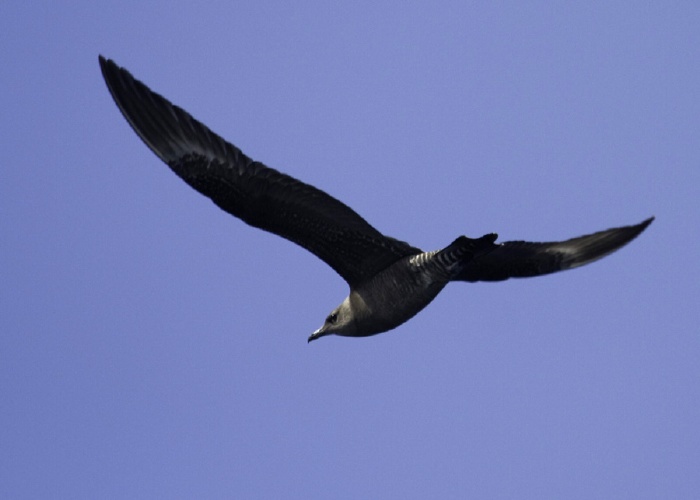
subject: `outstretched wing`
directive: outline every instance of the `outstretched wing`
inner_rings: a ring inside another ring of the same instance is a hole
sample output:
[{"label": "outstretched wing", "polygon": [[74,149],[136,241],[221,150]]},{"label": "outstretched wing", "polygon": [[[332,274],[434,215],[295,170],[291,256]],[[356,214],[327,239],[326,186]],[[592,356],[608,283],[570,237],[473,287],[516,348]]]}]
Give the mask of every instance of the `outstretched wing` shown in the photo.
[{"label": "outstretched wing", "polygon": [[103,75],[112,96],[124,116],[146,145],[189,185],[212,200],[219,207],[250,225],[281,236],[307,249],[329,265],[352,286],[372,276],[400,258],[420,252],[406,243],[384,236],[348,206],[318,189],[279,172],[249,158],[236,147],[221,138],[187,113],[150,89],[112,61],[100,56],[99,60]]},{"label": "outstretched wing", "polygon": [[655,218],[652,217],[637,225],[610,229],[560,242],[536,243],[521,241],[504,242],[492,251],[471,261],[455,280],[472,282],[481,281],[499,281],[514,277],[532,277],[569,269],[584,265],[606,256],[628,243],[642,232]]}]

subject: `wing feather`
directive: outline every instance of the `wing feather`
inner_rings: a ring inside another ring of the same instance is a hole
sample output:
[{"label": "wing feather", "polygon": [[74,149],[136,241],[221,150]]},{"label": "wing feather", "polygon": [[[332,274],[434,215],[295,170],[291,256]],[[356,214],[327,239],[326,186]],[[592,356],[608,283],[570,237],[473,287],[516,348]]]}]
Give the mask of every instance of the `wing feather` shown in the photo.
[{"label": "wing feather", "polygon": [[472,282],[481,281],[500,281],[516,277],[532,277],[575,268],[595,261],[617,250],[638,236],[655,219],[651,217],[640,224],[610,229],[560,242],[537,243],[521,241],[513,241],[505,242],[489,253],[471,260],[455,280]]},{"label": "wing feather", "polygon": [[352,286],[366,280],[402,257],[421,252],[405,242],[384,236],[347,205],[318,189],[251,159],[235,146],[224,140],[184,110],[153,91],[115,63],[100,56],[99,60],[103,75],[112,96],[125,118],[149,148],[189,185],[212,200],[217,206],[250,225],[286,238],[311,252],[329,265]]}]

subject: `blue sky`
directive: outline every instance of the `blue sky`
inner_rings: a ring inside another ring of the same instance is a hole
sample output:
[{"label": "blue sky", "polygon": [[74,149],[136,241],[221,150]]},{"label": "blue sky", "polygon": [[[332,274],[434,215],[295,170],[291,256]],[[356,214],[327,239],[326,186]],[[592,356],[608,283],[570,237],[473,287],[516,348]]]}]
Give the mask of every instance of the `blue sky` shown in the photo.
[{"label": "blue sky", "polygon": [[[0,134],[4,147],[0,207],[0,498],[700,498],[700,263],[700,3],[589,2],[585,3],[524,2],[215,2],[186,5],[134,2],[6,2],[0,6]],[[97,55],[109,57],[258,160],[315,185],[349,204],[381,231],[427,249],[443,247],[457,236],[498,232],[501,240],[556,240],[658,217],[645,233],[618,253],[584,268],[546,277],[493,284],[451,284],[423,313],[394,331],[367,339],[324,338],[307,346],[306,338],[347,293],[346,284],[318,259],[281,238],[253,229],[226,214],[184,184],[143,145],[118,112],[100,76]]]}]

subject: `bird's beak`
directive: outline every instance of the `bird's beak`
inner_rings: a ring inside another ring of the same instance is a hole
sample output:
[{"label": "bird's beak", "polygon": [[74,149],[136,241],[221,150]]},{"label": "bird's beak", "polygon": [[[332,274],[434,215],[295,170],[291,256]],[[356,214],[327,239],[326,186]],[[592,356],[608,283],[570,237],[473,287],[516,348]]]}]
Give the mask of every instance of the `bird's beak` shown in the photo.
[{"label": "bird's beak", "polygon": [[327,334],[324,330],[324,327],[321,327],[310,335],[307,342],[310,342],[319,338]]}]

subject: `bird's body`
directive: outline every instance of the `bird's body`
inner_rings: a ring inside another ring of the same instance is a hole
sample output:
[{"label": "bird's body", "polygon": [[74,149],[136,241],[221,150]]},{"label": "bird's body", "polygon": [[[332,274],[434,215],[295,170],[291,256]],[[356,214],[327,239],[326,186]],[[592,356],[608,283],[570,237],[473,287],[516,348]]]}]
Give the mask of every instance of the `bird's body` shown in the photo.
[{"label": "bird's body", "polygon": [[404,323],[428,305],[463,268],[463,263],[476,256],[490,251],[497,247],[493,243],[497,235],[487,235],[476,240],[463,237],[459,238],[448,247],[440,251],[424,252],[402,258],[368,280],[352,288],[350,294],[340,307],[346,306],[352,310],[353,325],[343,332],[346,336],[368,336],[390,330]]},{"label": "bird's body", "polygon": [[561,242],[539,243],[515,241],[496,244],[496,233],[474,239],[461,236],[442,250],[428,252],[380,233],[348,206],[316,188],[250,159],[236,147],[222,139],[183,110],[152,91],[113,62],[100,57],[102,72],[112,96],[128,122],[147,145],[181,178],[224,210],[252,226],[277,234],[307,249],[332,267],[350,286],[350,294],[327,318],[323,326],[311,335],[309,341],[330,334],[358,337],[373,335],[393,329],[408,320],[429,304],[450,281],[498,281],[514,277],[537,276],[584,265],[605,256],[631,241],[649,225],[653,218],[636,225],[611,229]]}]

